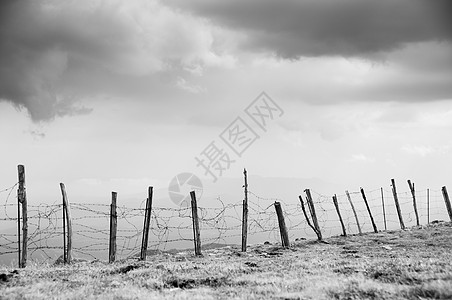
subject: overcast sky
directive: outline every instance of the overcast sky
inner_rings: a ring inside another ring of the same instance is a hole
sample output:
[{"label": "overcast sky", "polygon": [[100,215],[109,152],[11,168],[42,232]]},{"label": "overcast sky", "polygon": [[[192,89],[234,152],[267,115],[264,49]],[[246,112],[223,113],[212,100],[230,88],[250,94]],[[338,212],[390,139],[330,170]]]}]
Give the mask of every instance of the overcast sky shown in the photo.
[{"label": "overcast sky", "polygon": [[[207,182],[213,179],[196,160],[214,142],[229,163],[223,173],[210,169],[219,178],[240,177],[244,166],[252,174],[269,177],[319,178],[346,188],[389,186],[391,178],[414,181],[418,187],[438,188],[452,184],[452,5],[451,0],[253,0],[249,1],[119,0],[45,0],[40,1],[2,0],[0,4],[0,189],[15,183],[17,163],[26,165],[29,194],[43,201],[59,199],[58,182],[65,182],[72,194],[103,196],[116,189],[119,193],[146,192],[146,187],[166,188],[172,177],[182,172],[193,172]],[[239,156],[219,137],[237,117],[251,128],[257,138]],[[244,111],[264,91],[280,109],[268,118],[264,130]]]}]

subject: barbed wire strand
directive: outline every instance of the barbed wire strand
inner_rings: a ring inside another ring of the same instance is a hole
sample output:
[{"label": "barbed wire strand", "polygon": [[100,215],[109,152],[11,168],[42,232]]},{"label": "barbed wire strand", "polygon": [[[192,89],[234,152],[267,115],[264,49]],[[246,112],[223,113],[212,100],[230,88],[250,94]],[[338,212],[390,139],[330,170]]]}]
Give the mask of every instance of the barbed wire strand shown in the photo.
[{"label": "barbed wire strand", "polygon": [[[296,196],[290,201],[272,197],[263,197],[252,191],[248,191],[248,234],[250,243],[260,243],[266,240],[279,241],[278,221],[273,207],[275,201],[280,202],[283,208],[286,225],[291,239],[300,238],[314,238],[315,234],[307,224],[301,209],[301,204]],[[72,217],[73,237],[73,249],[78,257],[90,259],[106,259],[108,254],[110,205],[90,203],[70,203]],[[62,254],[63,247],[62,204],[28,205],[28,224],[29,232],[28,241],[29,257],[43,261],[54,260]],[[193,242],[191,212],[191,207],[170,208],[157,206],[152,208],[149,249],[156,251],[163,251],[179,248],[190,248]],[[210,199],[209,203],[215,203],[215,207],[198,207],[202,241],[204,245],[210,243],[237,244],[241,236],[242,202],[226,204],[220,197]],[[145,199],[137,208],[122,206],[117,207],[118,228],[117,233],[117,257],[124,258],[137,256],[140,250]],[[398,219],[391,191],[383,190],[383,200],[380,189],[366,191],[366,197],[376,223],[381,231],[384,227],[383,220],[385,216],[388,230],[398,229]],[[0,222],[9,223],[11,227],[0,226],[4,230],[0,234],[0,258],[17,253],[17,228],[13,222],[17,220],[16,214],[17,204],[10,203],[11,194],[17,184],[0,191],[7,195],[3,205],[4,216],[0,216]],[[338,217],[331,197],[311,190],[320,227],[325,237],[341,234]],[[426,190],[416,190],[418,214],[424,225],[429,214],[430,220],[445,219],[447,215],[443,202],[441,207],[442,194],[440,190],[430,190],[429,212],[427,213]],[[369,215],[359,191],[349,191],[363,232],[372,232]],[[338,194],[337,199],[348,234],[357,234],[357,224],[345,194]],[[411,192],[397,192],[404,220],[407,226],[414,225],[416,221]],[[383,217],[382,202],[385,201],[385,214]]]}]

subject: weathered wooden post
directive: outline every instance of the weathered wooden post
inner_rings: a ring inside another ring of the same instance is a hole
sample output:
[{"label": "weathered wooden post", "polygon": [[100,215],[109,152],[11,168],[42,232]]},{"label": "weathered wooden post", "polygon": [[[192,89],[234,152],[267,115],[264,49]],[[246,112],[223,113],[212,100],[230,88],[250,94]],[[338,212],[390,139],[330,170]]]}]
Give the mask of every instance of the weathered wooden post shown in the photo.
[{"label": "weathered wooden post", "polygon": [[146,221],[146,237],[145,235],[146,241],[145,240],[146,250],[147,253],[147,249],[149,238],[150,225],[152,216],[152,212],[153,196],[153,187],[151,186],[149,187],[148,188],[148,200],[149,202],[147,214],[148,217]]},{"label": "weathered wooden post", "polygon": [[407,182],[409,186],[412,196],[413,201],[413,205],[416,219],[416,225],[418,226],[420,225],[419,221],[419,217],[417,209],[416,199],[415,192],[414,181],[412,184],[410,180],[407,180]]},{"label": "weathered wooden post", "polygon": [[442,188],[442,192],[444,200],[446,205],[446,209],[447,209],[450,220],[452,223],[452,210],[450,201],[446,187],[447,186],[443,186]]},{"label": "weathered wooden post", "polygon": [[280,202],[275,201],[274,205],[276,212],[277,215],[280,232],[281,239],[282,243],[282,247],[286,248],[290,248],[290,244],[287,229],[284,218]]},{"label": "weathered wooden post", "polygon": [[381,194],[382,204],[383,214],[384,222],[385,232],[387,229],[386,216],[385,212],[385,208],[384,195],[383,189],[381,186]]},{"label": "weathered wooden post", "polygon": [[63,223],[65,219],[67,224],[63,224],[64,229],[67,227],[67,245],[66,242],[66,235],[65,229],[64,232],[63,233],[65,246],[64,244],[64,251],[63,255],[64,259],[64,263],[71,263],[72,257],[72,228],[71,215],[65,187],[64,183],[60,183],[60,188],[62,193],[63,203]]},{"label": "weathered wooden post", "polygon": [[199,224],[198,213],[196,197],[195,191],[190,191],[191,201],[192,215],[193,225],[194,241],[195,255],[202,255],[201,250],[201,242]]},{"label": "weathered wooden post", "polygon": [[[19,180],[19,185],[17,191],[17,200],[18,204],[17,211],[18,241],[19,264],[19,268],[25,268],[27,265],[27,255],[28,233],[28,223],[27,200],[27,193],[25,185],[25,165],[18,165],[17,168]],[[22,244],[21,246],[20,231],[20,206],[22,206]],[[22,251],[20,250],[22,246]]]},{"label": "weathered wooden post", "polygon": [[351,207],[355,218],[358,229],[358,231],[361,236],[362,232],[359,221],[357,214],[352,201],[349,193],[347,189],[345,192],[346,194]]},{"label": "weathered wooden post", "polygon": [[307,222],[307,223],[316,234],[319,240],[321,239],[321,235],[320,237],[319,235],[316,228],[312,225],[307,213],[305,207],[302,196],[300,195],[299,194],[299,198],[301,205],[303,213]]},{"label": "weathered wooden post", "polygon": [[110,229],[109,250],[109,263],[113,263],[115,261],[116,257],[117,243],[116,245],[117,227],[117,194],[116,192],[112,192],[112,198],[110,210]]},{"label": "weathered wooden post", "polygon": [[310,212],[313,224],[319,241],[323,239],[322,236],[321,231],[319,226],[318,221],[316,214],[314,205],[311,194],[309,189],[305,189],[305,193],[306,193],[308,207]]},{"label": "weathered wooden post", "polygon": [[347,237],[346,230],[342,217],[340,213],[339,207],[336,194],[331,198],[333,198],[333,202],[335,206],[336,210],[337,213],[340,221],[343,233],[342,235],[345,237],[346,235]]},{"label": "weathered wooden post", "polygon": [[64,201],[63,199],[62,212],[63,231],[63,263],[66,264],[67,262],[67,252],[66,233],[66,211]]},{"label": "weathered wooden post", "polygon": [[393,179],[391,179],[392,186],[392,190],[395,203],[397,211],[400,224],[402,230],[405,230],[405,226],[403,220],[403,218],[399,203],[396,189],[395,180]]},{"label": "weathered wooden post", "polygon": [[247,247],[247,243],[248,215],[248,189],[247,176],[247,172],[245,168],[244,171],[244,191],[245,197],[243,201],[243,205],[242,224],[242,246],[241,248],[242,252],[246,252]]},{"label": "weathered wooden post", "polygon": [[152,208],[153,187],[149,187],[148,190],[148,196],[146,200],[145,216],[144,221],[142,239],[142,243],[140,256],[140,260],[146,260],[148,241],[150,225],[150,223]]},{"label": "weathered wooden post", "polygon": [[27,261],[27,253],[28,231],[28,227],[27,204],[26,188],[25,179],[25,169],[24,165],[18,165],[18,177],[19,181],[18,186],[18,201],[22,207],[22,256],[20,260],[20,268],[25,268]]},{"label": "weathered wooden post", "polygon": [[364,201],[368,212],[370,217],[373,228],[375,233],[377,233],[378,232],[377,227],[374,221],[369,205],[367,199],[365,195],[364,189],[361,186],[360,190]]}]

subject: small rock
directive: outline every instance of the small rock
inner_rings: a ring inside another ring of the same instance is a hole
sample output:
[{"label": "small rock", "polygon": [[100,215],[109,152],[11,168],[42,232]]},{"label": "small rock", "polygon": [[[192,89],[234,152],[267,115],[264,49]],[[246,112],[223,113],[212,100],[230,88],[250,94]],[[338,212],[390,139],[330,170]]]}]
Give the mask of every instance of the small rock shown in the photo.
[{"label": "small rock", "polygon": [[246,265],[249,267],[258,267],[258,265],[256,263],[252,262],[245,262],[245,266]]},{"label": "small rock", "polygon": [[0,282],[9,282],[10,278],[14,277],[14,276],[19,274],[20,273],[16,270],[15,270],[11,272],[8,273],[10,274],[2,273],[0,275]]},{"label": "small rock", "polygon": [[136,265],[129,265],[121,268],[120,268],[118,272],[121,273],[126,274],[124,273],[128,273],[128,272],[138,268],[140,267]]}]

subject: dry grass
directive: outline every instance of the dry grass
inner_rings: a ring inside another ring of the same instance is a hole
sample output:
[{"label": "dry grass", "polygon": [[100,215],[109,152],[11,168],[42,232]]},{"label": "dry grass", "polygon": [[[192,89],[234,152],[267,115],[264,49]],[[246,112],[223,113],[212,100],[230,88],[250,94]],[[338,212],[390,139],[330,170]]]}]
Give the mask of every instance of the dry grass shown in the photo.
[{"label": "dry grass", "polygon": [[110,265],[102,262],[78,262],[68,266],[30,266],[16,274],[12,270],[0,269],[4,281],[0,279],[0,299],[222,299],[452,299],[452,223],[444,223],[402,231],[392,231],[326,239],[329,244],[310,241],[297,242],[288,250],[275,245],[254,245],[245,253],[240,253],[238,246],[204,251],[204,257],[194,257],[191,253],[169,254],[160,254],[148,258],[145,263],[134,260],[122,261]]}]

